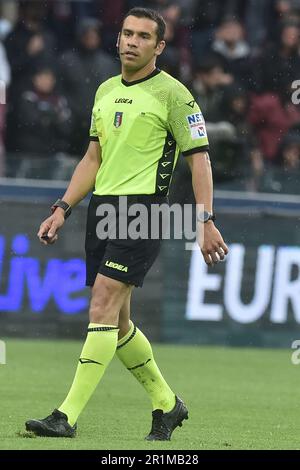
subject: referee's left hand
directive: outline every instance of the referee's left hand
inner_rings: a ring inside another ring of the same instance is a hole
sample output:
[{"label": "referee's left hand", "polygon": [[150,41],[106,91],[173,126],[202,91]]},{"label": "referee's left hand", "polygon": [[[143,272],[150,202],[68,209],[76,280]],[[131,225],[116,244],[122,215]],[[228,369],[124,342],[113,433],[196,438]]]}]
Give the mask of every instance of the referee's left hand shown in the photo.
[{"label": "referee's left hand", "polygon": [[199,245],[204,259],[207,265],[212,266],[220,261],[224,260],[226,255],[228,254],[229,250],[223,239],[221,234],[212,221],[207,221],[209,222],[203,224],[202,240],[198,240]]}]

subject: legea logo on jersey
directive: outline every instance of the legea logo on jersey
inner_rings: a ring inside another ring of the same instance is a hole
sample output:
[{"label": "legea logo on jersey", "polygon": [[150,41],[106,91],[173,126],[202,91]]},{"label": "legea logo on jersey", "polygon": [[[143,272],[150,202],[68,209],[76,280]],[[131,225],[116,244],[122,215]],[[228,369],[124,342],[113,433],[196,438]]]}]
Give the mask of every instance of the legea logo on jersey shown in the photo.
[{"label": "legea logo on jersey", "polygon": [[116,103],[132,104],[133,99],[132,101],[132,99],[120,98],[118,99],[116,99],[115,102]]},{"label": "legea logo on jersey", "polygon": [[206,133],[205,124],[203,116],[201,112],[197,113],[195,113],[187,116],[187,119],[192,138],[193,140],[198,139],[204,137],[206,137]]},{"label": "legea logo on jersey", "polygon": [[121,126],[123,117],[123,112],[117,112],[115,113],[114,122],[114,126],[117,128]]}]

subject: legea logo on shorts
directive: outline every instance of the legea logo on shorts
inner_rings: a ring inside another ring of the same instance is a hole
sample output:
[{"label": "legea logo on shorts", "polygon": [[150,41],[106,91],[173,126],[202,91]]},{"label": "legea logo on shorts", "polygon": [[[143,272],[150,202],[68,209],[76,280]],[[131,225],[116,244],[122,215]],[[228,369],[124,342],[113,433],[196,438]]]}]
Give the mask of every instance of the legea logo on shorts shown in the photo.
[{"label": "legea logo on shorts", "polygon": [[128,272],[128,267],[111,261],[106,261],[105,266],[115,269],[116,269],[123,272]]}]

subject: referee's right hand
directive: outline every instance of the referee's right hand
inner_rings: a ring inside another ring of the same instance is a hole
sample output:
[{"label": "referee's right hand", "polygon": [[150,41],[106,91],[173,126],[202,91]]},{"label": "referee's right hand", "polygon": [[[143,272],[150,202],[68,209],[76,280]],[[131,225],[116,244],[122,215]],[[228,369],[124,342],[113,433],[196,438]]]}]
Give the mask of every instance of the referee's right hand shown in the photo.
[{"label": "referee's right hand", "polygon": [[42,223],[40,226],[39,231],[37,235],[41,243],[45,245],[49,245],[55,243],[58,238],[57,232],[64,223],[65,222],[64,213],[63,209],[57,208],[53,214],[44,221]]}]

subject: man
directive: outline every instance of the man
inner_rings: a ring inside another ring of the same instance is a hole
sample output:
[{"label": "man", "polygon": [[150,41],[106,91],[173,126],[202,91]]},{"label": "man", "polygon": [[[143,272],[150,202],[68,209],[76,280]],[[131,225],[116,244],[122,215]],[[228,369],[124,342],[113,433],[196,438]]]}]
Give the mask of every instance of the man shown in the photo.
[{"label": "man", "polygon": [[119,196],[126,195],[130,203],[140,202],[149,207],[166,201],[172,173],[179,152],[178,146],[188,159],[193,175],[193,185],[197,203],[204,205],[205,211],[198,216],[204,223],[205,240],[201,250],[206,262],[212,264],[224,258],[228,250],[219,232],[212,222],[212,181],[210,164],[207,153],[208,143],[202,116],[191,95],[181,83],[155,68],[156,58],[162,53],[165,46],[164,37],[165,25],[163,19],[154,11],[135,7],[126,15],[117,44],[122,65],[122,75],[111,78],[100,86],[96,94],[91,127],[91,142],[86,154],[76,169],[63,199],[56,202],[53,214],[41,224],[38,236],[45,245],[57,241],[57,232],[72,209],[95,186],[88,213],[86,243],[87,269],[87,285],[92,286],[88,335],[82,351],[74,380],[68,395],[62,405],[44,420],[27,420],[26,429],[42,436],[74,437],[76,430],[76,421],[96,387],[116,351],[119,358],[146,390],[152,402],[153,412],[152,428],[146,440],[169,440],[173,431],[189,415],[186,406],[172,391],[162,376],[155,362],[150,344],[141,331],[130,322],[130,300],[133,286],[141,286],[144,278],[158,253],[160,239],[133,240],[129,239],[99,240],[96,235],[97,220],[96,211],[98,206],[108,202],[115,206]]},{"label": "man", "polygon": [[73,134],[71,144],[71,152],[75,155],[81,155],[82,149],[86,149],[89,135],[90,115],[95,93],[99,85],[115,74],[119,73],[119,69],[117,61],[104,51],[101,46],[101,35],[100,22],[94,19],[86,18],[79,22],[77,30],[77,47],[64,52],[60,60],[60,72],[61,84],[66,95],[71,104],[75,119],[74,126],[76,130]]},{"label": "man", "polygon": [[[16,165],[15,176],[19,177],[34,178],[47,178],[51,173],[53,166],[53,158],[57,158],[60,153],[64,152],[66,160],[69,149],[69,143],[72,130],[72,114],[69,103],[64,95],[56,88],[57,76],[55,69],[48,63],[42,63],[36,65],[32,75],[32,83],[30,87],[23,92],[19,98],[15,116],[15,124],[18,129],[18,135],[15,139],[14,148],[12,155]],[[54,171],[61,171],[59,163]],[[21,157],[19,149],[22,149],[22,157]]]},{"label": "man", "polygon": [[6,112],[5,101],[5,95],[6,87],[9,85],[11,76],[10,67],[7,59],[5,50],[0,38],[0,176],[3,176],[5,167],[4,162],[5,155],[4,144]]}]

